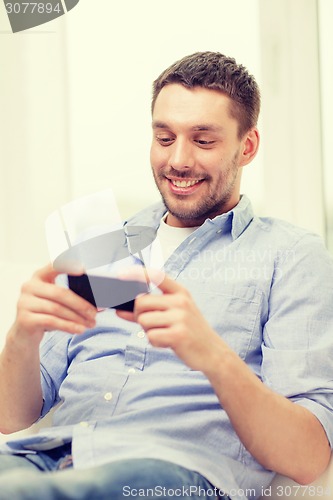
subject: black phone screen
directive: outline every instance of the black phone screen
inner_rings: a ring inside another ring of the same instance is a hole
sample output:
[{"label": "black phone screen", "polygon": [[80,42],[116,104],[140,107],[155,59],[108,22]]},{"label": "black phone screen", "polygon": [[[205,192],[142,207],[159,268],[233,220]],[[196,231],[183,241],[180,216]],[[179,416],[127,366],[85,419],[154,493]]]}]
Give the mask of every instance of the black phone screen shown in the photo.
[{"label": "black phone screen", "polygon": [[149,293],[149,285],[145,282],[130,280],[123,280],[116,278],[94,275],[83,274],[79,276],[68,275],[68,284],[70,289],[95,306],[99,308],[112,308],[130,311],[133,311],[135,298],[138,294]]}]

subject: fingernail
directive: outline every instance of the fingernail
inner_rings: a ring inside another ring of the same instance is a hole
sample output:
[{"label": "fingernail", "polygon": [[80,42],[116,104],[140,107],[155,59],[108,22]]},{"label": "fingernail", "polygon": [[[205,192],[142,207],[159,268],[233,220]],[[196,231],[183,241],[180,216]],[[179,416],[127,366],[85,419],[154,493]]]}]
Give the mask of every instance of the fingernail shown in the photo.
[{"label": "fingernail", "polygon": [[87,309],[86,312],[87,315],[89,319],[91,319],[89,318],[95,319],[96,314],[96,310],[92,309]]},{"label": "fingernail", "polygon": [[75,327],[75,331],[78,333],[82,333],[86,331],[87,327],[83,325],[76,325]]},{"label": "fingernail", "polygon": [[90,320],[86,322],[86,325],[90,328],[92,328],[96,326],[96,321],[92,321]]}]

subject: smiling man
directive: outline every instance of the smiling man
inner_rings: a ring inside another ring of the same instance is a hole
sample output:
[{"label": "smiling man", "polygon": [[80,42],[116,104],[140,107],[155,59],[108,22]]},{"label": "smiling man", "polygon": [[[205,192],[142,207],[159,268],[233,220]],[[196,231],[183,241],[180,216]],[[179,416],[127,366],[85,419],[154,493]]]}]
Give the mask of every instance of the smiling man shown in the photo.
[{"label": "smiling man", "polygon": [[277,471],[304,485],[314,480],[325,470],[330,459],[333,440],[333,364],[325,361],[333,358],[333,261],[318,237],[283,221],[256,217],[246,196],[239,193],[242,169],[255,157],[259,143],[257,124],[261,97],[255,80],[244,67],[220,53],[204,52],[185,57],[160,74],[153,87],[151,167],[163,201],[125,221],[125,225],[153,228],[162,247],[165,276],[161,281],[160,271],[150,271],[161,292],[137,296],[134,311],[97,310],[73,292],[56,284],[57,272],[48,266],[40,270],[23,286],[16,317],[0,359],[0,431],[8,433],[27,427],[57,406],[52,427],[35,436],[9,441],[0,454],[0,499],[119,499],[138,496],[153,498],[221,498],[239,500],[259,498]]},{"label": "smiling man", "polygon": [[213,90],[197,86],[190,88],[176,83],[164,86],[156,98],[153,107],[153,129],[154,135],[151,150],[151,163],[156,184],[169,211],[168,224],[180,227],[189,227],[201,225],[208,217],[212,218],[235,207],[239,200],[240,182],[242,167],[252,160],[258,148],[259,138],[257,129],[253,126],[243,135],[238,122],[232,115],[232,102],[226,94],[218,90]]}]

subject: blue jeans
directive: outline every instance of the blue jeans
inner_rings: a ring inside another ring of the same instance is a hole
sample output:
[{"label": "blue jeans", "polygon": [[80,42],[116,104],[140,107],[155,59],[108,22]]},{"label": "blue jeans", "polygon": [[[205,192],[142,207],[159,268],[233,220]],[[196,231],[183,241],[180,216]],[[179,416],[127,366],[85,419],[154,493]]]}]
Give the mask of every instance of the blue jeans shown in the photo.
[{"label": "blue jeans", "polygon": [[0,455],[0,500],[121,500],[126,500],[126,498],[145,498],[151,500],[167,498],[199,500],[208,499],[229,498],[226,496],[218,496],[220,492],[204,478],[199,474],[167,461],[151,459],[143,459],[123,460],[92,468],[77,470],[71,466],[70,444],[58,449],[33,455],[22,456]]}]

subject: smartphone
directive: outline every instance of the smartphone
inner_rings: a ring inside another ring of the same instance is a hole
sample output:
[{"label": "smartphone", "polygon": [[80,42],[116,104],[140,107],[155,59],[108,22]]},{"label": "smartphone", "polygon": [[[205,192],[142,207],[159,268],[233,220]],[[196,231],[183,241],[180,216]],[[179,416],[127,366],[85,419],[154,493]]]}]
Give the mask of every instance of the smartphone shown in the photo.
[{"label": "smartphone", "polygon": [[116,278],[94,275],[83,274],[79,276],[68,275],[68,284],[70,289],[98,308],[112,308],[129,311],[133,311],[135,299],[138,294],[149,293],[149,287],[148,283],[134,280],[124,280]]}]

